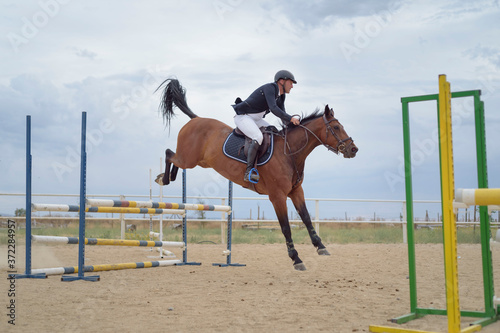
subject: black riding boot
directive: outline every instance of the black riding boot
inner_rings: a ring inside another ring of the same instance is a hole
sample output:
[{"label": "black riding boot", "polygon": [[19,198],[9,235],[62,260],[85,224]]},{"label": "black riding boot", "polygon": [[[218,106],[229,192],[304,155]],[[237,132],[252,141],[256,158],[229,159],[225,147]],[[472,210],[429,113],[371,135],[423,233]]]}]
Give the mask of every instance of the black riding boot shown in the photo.
[{"label": "black riding boot", "polygon": [[[244,181],[250,181],[249,176],[250,172],[254,165],[257,153],[258,150],[260,146],[258,142],[255,140],[253,140],[248,150],[247,162],[247,166],[244,178]],[[259,178],[258,174],[252,173],[251,178],[252,182],[258,182],[260,178]]]}]

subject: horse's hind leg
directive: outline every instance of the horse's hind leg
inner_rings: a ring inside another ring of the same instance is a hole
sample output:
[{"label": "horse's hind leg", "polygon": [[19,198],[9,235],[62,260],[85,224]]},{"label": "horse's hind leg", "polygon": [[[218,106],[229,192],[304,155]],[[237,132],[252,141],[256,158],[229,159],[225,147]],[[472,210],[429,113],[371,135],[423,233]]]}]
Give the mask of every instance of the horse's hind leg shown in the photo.
[{"label": "horse's hind leg", "polygon": [[171,180],[171,176],[170,167],[172,163],[171,160],[175,155],[175,154],[176,153],[169,149],[168,148],[165,152],[165,170],[161,180],[162,184],[160,185],[168,185],[171,181],[175,180],[175,177],[177,173],[178,168],[174,165],[172,168],[172,175],[175,176]]},{"label": "horse's hind leg", "polygon": [[177,176],[179,168],[184,169],[194,168],[197,164],[198,160],[198,155],[188,150],[187,154],[185,150],[177,153],[169,149],[166,149],[165,154],[165,170],[163,174],[158,175],[156,182],[162,185],[167,185],[171,182],[175,180]]},{"label": "horse's hind leg", "polygon": [[170,174],[170,179],[171,181],[175,181],[176,179],[179,168],[177,166],[173,165],[172,164],[172,168]]},{"label": "horse's hind leg", "polygon": [[306,206],[303,191],[301,186],[300,186],[294,190],[290,196],[291,199],[295,207],[308,231],[312,243],[317,249],[318,255],[331,255],[323,244],[320,237],[317,234],[312,223],[309,213]]}]

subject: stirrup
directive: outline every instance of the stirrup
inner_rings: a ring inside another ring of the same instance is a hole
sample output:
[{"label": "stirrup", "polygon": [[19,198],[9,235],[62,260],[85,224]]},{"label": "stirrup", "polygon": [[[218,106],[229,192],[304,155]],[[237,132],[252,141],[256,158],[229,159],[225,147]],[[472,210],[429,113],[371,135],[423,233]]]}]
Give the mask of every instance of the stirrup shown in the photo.
[{"label": "stirrup", "polygon": [[[253,168],[249,170],[245,173],[244,181],[246,181],[250,182],[254,184],[258,183],[258,182],[260,178],[259,174],[257,170],[258,169]],[[252,176],[257,177],[257,180],[253,180],[252,177]]]},{"label": "stirrup", "polygon": [[[252,184],[257,184],[260,179],[260,176],[257,169],[256,168],[252,168],[249,173],[248,178],[249,182],[254,183]],[[257,178],[257,180],[256,181],[252,179],[252,174],[254,173]]]}]

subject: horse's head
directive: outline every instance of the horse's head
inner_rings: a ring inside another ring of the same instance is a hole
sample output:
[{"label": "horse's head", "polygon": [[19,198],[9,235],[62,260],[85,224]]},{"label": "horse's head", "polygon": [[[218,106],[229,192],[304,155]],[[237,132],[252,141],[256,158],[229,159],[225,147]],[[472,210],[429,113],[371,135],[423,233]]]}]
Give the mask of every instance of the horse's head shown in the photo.
[{"label": "horse's head", "polygon": [[345,158],[351,158],[355,157],[358,150],[357,146],[354,143],[352,138],[345,132],[344,128],[340,122],[335,118],[333,109],[331,109],[326,104],[324,113],[322,117],[324,122],[324,128],[326,133],[326,137],[322,143],[330,150],[336,153],[342,153]]}]

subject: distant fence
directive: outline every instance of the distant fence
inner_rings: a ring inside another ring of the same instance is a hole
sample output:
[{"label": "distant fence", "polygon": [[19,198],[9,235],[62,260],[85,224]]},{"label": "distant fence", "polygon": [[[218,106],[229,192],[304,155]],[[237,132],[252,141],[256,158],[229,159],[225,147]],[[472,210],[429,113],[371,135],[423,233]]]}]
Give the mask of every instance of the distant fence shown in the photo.
[{"label": "distant fence", "polygon": [[[403,242],[406,243],[406,202],[402,200],[358,199],[340,199],[312,198],[305,201],[310,204],[314,204],[314,209],[310,208],[311,215],[316,228],[319,232],[320,224],[329,224],[333,223],[340,224],[360,224],[401,225],[403,238]],[[337,218],[322,218],[320,208],[333,203],[345,203],[394,204],[400,207],[400,219],[391,219],[387,220],[380,216],[375,216],[368,218],[364,218],[351,214],[351,217]],[[268,201],[266,196],[260,197],[233,197],[233,204],[235,216],[232,223],[247,224],[271,225],[274,224],[278,225],[278,219],[273,219],[237,218],[242,215],[238,210],[238,202],[249,201]],[[138,214],[145,217],[130,217],[124,214],[120,214],[116,217],[112,216],[86,217],[89,222],[95,220],[103,220],[120,222],[122,228],[126,223],[141,222],[146,222],[150,221],[150,215]],[[188,217],[188,222],[216,222],[221,224],[221,242],[225,243],[226,214],[223,212],[218,212],[221,215],[219,219],[211,217],[199,218]],[[32,220],[36,221],[33,226],[36,228],[36,223],[49,220],[55,221],[60,220],[78,221],[78,216],[38,216],[34,215]],[[119,200],[125,200],[125,198],[145,198],[149,201],[150,195],[87,195],[87,198],[119,198]],[[33,197],[57,198],[63,198],[59,201],[64,201],[64,198],[78,198],[78,195],[66,194],[32,194]],[[423,218],[415,221],[415,225],[430,226],[440,225],[439,217],[435,216],[427,221]],[[205,200],[219,201],[221,205],[225,205],[227,198],[221,197],[188,197],[188,201]],[[479,222],[469,221],[473,218],[465,218],[462,213],[462,221],[458,221],[456,225],[467,226],[479,225]],[[500,227],[500,207],[490,207],[490,214],[495,211],[499,211],[495,222],[491,222],[492,226]],[[415,200],[414,204],[440,204],[440,200]],[[163,222],[182,222],[182,218],[174,216],[170,218],[163,217]],[[24,197],[24,193],[0,193],[0,196],[15,197]],[[163,196],[163,201],[170,201],[170,199],[179,200],[181,196]],[[301,224],[300,220],[294,217],[292,212],[289,221],[294,224]],[[21,222],[24,221],[24,217],[7,217],[10,219]],[[160,196],[152,196],[153,200],[158,199]],[[153,220],[159,220],[158,217],[153,216]],[[0,221],[6,217],[0,217]],[[473,213],[469,211],[469,216]]]}]

